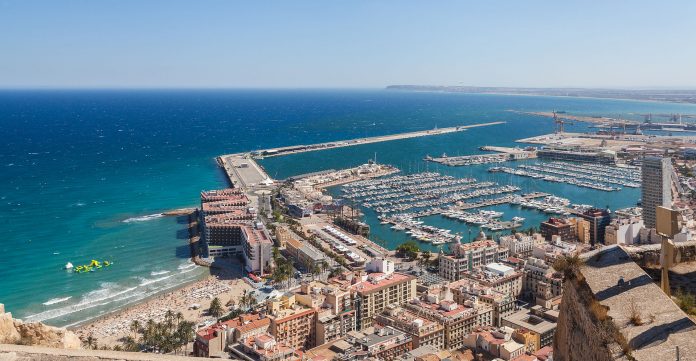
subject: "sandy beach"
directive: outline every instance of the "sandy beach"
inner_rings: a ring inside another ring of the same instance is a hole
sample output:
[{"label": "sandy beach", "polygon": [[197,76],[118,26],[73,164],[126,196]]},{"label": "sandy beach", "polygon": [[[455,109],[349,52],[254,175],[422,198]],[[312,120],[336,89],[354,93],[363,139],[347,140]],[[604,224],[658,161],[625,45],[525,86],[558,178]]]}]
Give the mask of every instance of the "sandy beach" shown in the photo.
[{"label": "sandy beach", "polygon": [[[90,335],[97,339],[99,345],[113,346],[121,343],[121,338],[133,334],[130,327],[132,321],[137,320],[144,325],[150,318],[158,322],[163,320],[166,312],[170,310],[176,313],[181,312],[187,321],[193,321],[196,325],[208,322],[214,322],[215,318],[207,315],[207,310],[213,297],[218,297],[224,307],[230,299],[237,302],[245,290],[249,293],[253,288],[239,277],[233,277],[229,274],[223,275],[213,275],[184,287],[155,297],[144,302],[94,320],[89,323],[76,327],[72,330],[80,337],[86,337]],[[193,305],[200,305],[196,310]]]}]

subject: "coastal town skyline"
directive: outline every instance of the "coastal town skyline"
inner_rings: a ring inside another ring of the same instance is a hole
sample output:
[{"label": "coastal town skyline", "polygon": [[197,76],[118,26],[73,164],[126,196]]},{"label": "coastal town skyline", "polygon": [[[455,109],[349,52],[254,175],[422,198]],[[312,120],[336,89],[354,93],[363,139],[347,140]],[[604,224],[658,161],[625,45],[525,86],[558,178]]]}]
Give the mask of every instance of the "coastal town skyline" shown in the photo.
[{"label": "coastal town skyline", "polygon": [[0,126],[5,136],[0,146],[0,253],[0,360],[94,360],[115,361],[228,359],[246,361],[696,361],[696,73],[692,23],[696,3],[684,1],[654,2],[509,1],[424,3],[415,1],[291,2],[183,1],[0,0]]}]

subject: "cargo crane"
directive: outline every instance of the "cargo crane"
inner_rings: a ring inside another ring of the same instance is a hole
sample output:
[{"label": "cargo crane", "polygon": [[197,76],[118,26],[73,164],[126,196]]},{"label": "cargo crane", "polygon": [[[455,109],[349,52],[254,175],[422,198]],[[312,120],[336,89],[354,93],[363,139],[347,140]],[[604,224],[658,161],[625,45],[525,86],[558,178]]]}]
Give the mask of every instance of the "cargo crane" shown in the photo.
[{"label": "cargo crane", "polygon": [[554,109],[553,114],[553,120],[556,126],[556,133],[559,134],[564,132],[564,127],[565,121],[561,118],[558,117],[556,112]]},{"label": "cargo crane", "polygon": [[668,114],[664,113],[657,114],[649,113],[645,114],[637,113],[630,113],[645,117],[644,118],[644,123],[649,124],[653,122],[655,117],[658,124],[660,121],[660,119],[664,119],[669,122],[676,124],[683,124],[685,119],[696,119],[696,114],[690,114],[672,113]]}]

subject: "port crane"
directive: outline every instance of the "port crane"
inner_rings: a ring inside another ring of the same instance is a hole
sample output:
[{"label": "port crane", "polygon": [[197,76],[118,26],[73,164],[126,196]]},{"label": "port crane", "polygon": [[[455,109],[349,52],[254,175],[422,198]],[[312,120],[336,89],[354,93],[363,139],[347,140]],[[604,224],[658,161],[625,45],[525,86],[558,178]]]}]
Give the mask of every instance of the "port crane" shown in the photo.
[{"label": "port crane", "polygon": [[556,133],[563,133],[564,131],[564,126],[566,122],[563,118],[559,118],[557,115],[556,111],[554,109],[553,114],[553,120],[556,126]]},{"label": "port crane", "polygon": [[653,122],[653,118],[657,118],[666,119],[668,122],[676,124],[683,124],[685,119],[696,119],[696,114],[690,114],[672,113],[668,114],[664,113],[658,114],[649,113],[645,114],[637,113],[637,115],[644,117],[644,123],[649,124]]}]

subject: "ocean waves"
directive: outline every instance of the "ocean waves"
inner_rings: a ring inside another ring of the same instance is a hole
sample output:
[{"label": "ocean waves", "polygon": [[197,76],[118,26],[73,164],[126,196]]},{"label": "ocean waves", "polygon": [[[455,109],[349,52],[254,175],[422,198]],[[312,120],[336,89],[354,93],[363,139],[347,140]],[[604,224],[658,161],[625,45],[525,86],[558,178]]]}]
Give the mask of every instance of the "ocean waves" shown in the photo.
[{"label": "ocean waves", "polygon": [[[152,277],[135,277],[119,282],[101,282],[99,288],[85,293],[76,301],[70,302],[74,296],[52,298],[42,304],[45,310],[28,315],[24,319],[31,322],[43,322],[48,321],[52,324],[79,324],[100,315],[139,301],[196,279],[196,274],[186,275],[200,268],[189,261],[179,265],[177,271],[158,270],[149,272]],[[46,306],[53,306],[56,308],[50,308]]]},{"label": "ocean waves", "polygon": [[160,213],[155,213],[157,214],[153,214],[142,216],[128,218],[122,221],[124,223],[144,222],[164,217],[164,214]]},{"label": "ocean waves", "polygon": [[72,296],[67,296],[69,297],[59,298],[54,298],[47,301],[43,303],[42,304],[46,306],[51,305],[58,303],[64,302],[72,298]]}]

